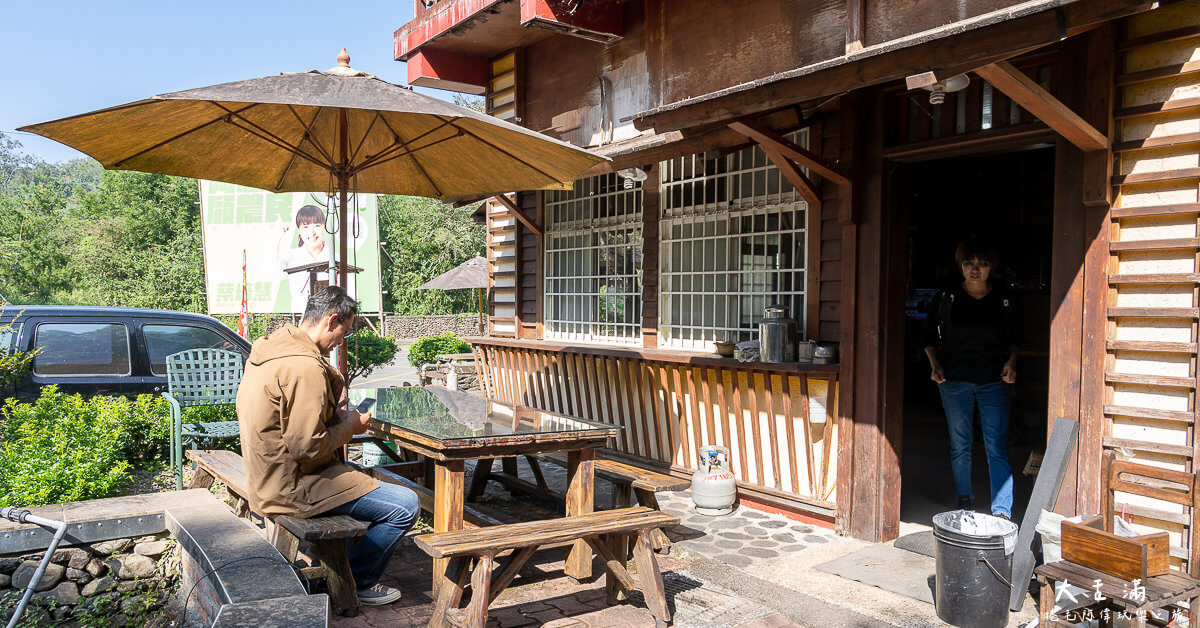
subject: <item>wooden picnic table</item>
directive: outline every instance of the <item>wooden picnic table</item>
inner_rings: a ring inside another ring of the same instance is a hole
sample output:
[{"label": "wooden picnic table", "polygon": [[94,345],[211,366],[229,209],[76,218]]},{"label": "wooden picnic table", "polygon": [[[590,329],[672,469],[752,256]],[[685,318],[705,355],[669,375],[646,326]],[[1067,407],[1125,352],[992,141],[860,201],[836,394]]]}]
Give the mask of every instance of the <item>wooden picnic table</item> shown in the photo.
[{"label": "wooden picnic table", "polygon": [[[370,434],[394,443],[399,447],[422,455],[433,464],[434,532],[463,530],[465,460],[482,460],[565,451],[568,457],[567,474],[566,516],[576,516],[594,512],[594,451],[618,435],[620,427],[522,406],[516,406],[437,386],[366,389],[353,392],[377,399]],[[584,541],[577,541],[568,554],[565,573],[577,580],[591,576],[592,550]],[[434,559],[434,583],[440,582],[448,563],[447,559]]]}]

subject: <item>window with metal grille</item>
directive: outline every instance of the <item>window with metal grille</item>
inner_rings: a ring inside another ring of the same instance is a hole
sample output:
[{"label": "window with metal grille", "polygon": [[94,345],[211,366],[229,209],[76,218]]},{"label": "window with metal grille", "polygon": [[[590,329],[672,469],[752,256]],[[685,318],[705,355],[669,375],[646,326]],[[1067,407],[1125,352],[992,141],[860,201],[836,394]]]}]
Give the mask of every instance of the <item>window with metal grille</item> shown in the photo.
[{"label": "window with metal grille", "polygon": [[642,192],[640,183],[626,181],[613,173],[576,181],[573,190],[547,192],[545,198],[547,226],[543,240],[545,248],[545,297],[544,338],[639,345],[641,341],[642,289]]},{"label": "window with metal grille", "polygon": [[[802,331],[805,327],[806,265],[808,205],[759,147],[753,146],[726,156],[711,158],[699,153],[662,162],[660,172],[660,300],[661,304],[660,334],[665,347],[711,350],[713,341],[741,341],[757,337],[757,326],[767,305],[787,305]],[[807,130],[791,133],[787,138],[801,146],[807,145]]]}]

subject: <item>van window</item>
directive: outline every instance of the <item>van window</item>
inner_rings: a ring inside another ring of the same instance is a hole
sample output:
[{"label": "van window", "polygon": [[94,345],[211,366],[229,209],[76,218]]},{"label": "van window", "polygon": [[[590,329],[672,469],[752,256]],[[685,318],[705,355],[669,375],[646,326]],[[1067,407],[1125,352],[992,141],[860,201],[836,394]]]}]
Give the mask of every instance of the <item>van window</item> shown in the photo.
[{"label": "van window", "polygon": [[233,343],[215,331],[200,327],[177,325],[152,325],[148,324],[143,326],[143,331],[146,341],[153,374],[163,376],[167,375],[166,362],[167,356],[180,351],[199,348],[212,348],[228,350],[237,350]]},{"label": "van window", "polygon": [[44,323],[36,326],[34,347],[40,351],[34,359],[33,370],[36,375],[77,376],[100,375],[127,375],[131,373],[130,346],[127,328],[122,324],[100,323]]},{"label": "van window", "polygon": [[7,355],[13,351],[16,338],[20,330],[20,325],[10,322],[0,324],[0,356]]}]

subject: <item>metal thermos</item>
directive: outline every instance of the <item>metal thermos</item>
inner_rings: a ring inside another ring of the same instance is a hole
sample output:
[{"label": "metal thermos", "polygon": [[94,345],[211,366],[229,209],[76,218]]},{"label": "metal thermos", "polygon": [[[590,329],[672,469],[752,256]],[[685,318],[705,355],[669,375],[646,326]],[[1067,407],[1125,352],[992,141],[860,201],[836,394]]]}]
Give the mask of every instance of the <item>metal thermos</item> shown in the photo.
[{"label": "metal thermos", "polygon": [[766,363],[778,363],[795,362],[798,336],[798,325],[796,320],[788,317],[789,310],[787,306],[781,305],[774,305],[766,308],[764,317],[759,326],[760,360]]}]

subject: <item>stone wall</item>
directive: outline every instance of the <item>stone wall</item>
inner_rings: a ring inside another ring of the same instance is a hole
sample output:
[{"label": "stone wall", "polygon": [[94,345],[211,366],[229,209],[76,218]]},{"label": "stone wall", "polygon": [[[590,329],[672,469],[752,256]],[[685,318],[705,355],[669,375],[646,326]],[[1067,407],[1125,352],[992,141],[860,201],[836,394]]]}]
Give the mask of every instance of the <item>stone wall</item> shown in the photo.
[{"label": "stone wall", "polygon": [[398,339],[414,339],[451,332],[460,337],[478,336],[485,335],[480,331],[479,322],[479,316],[475,314],[459,314],[455,315],[433,315],[423,316],[389,315],[385,316],[383,333]]},{"label": "stone wall", "polygon": [[[57,549],[38,583],[20,625],[90,625],[101,617],[108,626],[140,625],[153,626],[167,625],[166,618],[158,615],[178,588],[180,553],[177,545],[167,532],[154,535],[119,539]],[[30,581],[44,555],[44,551],[15,555],[0,556],[0,606],[6,610],[1,616],[6,622]]]}]

